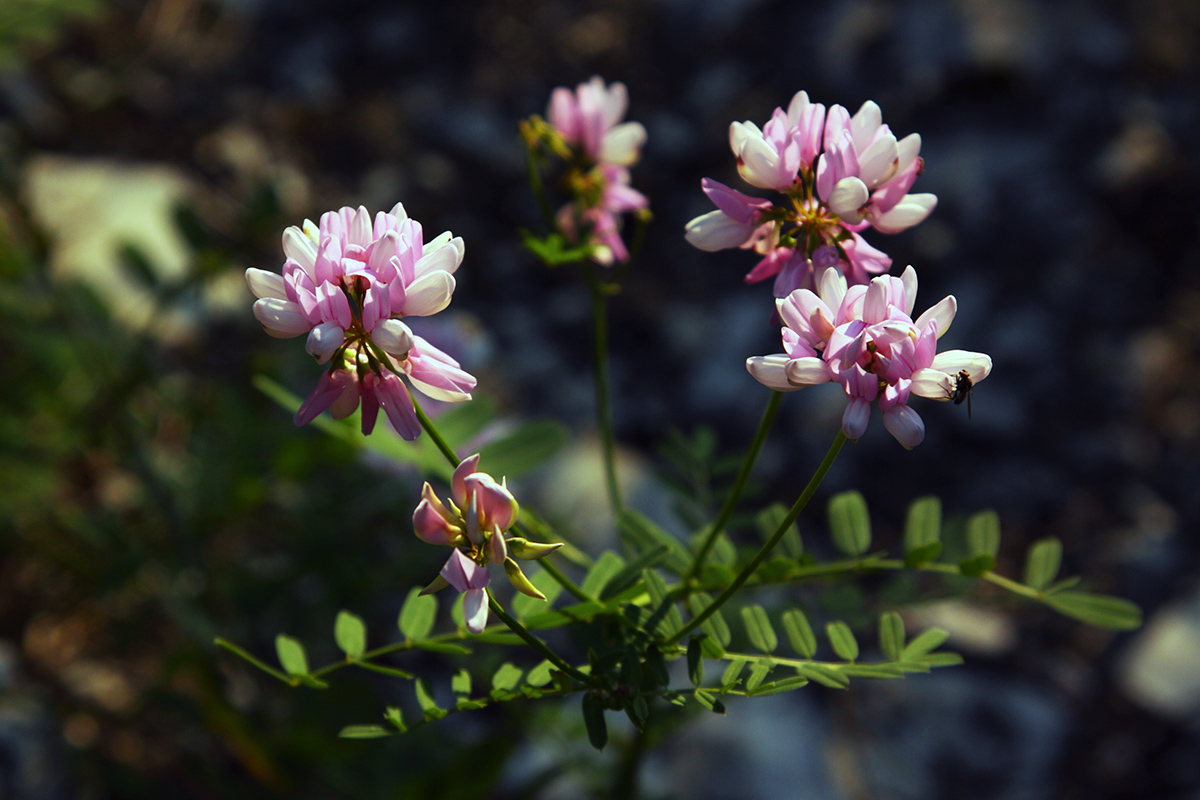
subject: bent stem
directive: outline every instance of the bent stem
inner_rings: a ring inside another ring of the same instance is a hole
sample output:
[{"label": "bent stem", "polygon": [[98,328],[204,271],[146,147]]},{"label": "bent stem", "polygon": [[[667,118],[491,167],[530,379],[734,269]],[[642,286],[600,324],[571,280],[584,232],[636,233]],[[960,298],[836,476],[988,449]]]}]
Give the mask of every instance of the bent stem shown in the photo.
[{"label": "bent stem", "polygon": [[506,611],[495,599],[490,589],[486,589],[490,611],[502,620],[510,630],[562,672],[572,678],[590,686],[598,685],[595,679],[573,667],[553,651]]},{"label": "bent stem", "polygon": [[717,537],[728,521],[743,492],[754,465],[776,416],[782,399],[782,393],[773,391],[754,438],[747,452],[738,475],[716,519],[711,525],[704,541],[696,555],[693,565],[683,580],[685,586],[689,584],[701,574],[703,564]]},{"label": "bent stem", "polygon": [[831,467],[846,440],[844,432],[839,429],[838,433],[822,461],[805,488],[777,529],[749,563],[740,572],[726,590],[673,636],[665,641],[668,645],[676,643],[693,630],[702,624],[738,591],[773,550],[813,496]]},{"label": "bent stem", "polygon": [[462,463],[454,450],[442,436],[413,396],[413,404],[420,424],[452,467],[456,468]]},{"label": "bent stem", "polygon": [[591,272],[589,279],[593,300],[594,328],[594,365],[598,427],[601,434],[607,484],[610,502],[614,515],[619,515],[624,509],[620,493],[615,464],[615,447],[612,423],[608,353],[605,285]]}]

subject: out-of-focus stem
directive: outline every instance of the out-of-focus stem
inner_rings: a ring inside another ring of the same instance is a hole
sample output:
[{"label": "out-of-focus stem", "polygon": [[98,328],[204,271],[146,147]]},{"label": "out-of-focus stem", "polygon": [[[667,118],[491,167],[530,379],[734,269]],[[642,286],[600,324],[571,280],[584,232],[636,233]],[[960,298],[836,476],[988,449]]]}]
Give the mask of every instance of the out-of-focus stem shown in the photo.
[{"label": "out-of-focus stem", "polygon": [[589,277],[593,300],[594,330],[594,369],[595,377],[597,422],[602,441],[602,447],[609,498],[614,515],[619,515],[624,508],[620,492],[615,463],[615,446],[612,422],[608,360],[608,343],[605,286],[594,274]]}]

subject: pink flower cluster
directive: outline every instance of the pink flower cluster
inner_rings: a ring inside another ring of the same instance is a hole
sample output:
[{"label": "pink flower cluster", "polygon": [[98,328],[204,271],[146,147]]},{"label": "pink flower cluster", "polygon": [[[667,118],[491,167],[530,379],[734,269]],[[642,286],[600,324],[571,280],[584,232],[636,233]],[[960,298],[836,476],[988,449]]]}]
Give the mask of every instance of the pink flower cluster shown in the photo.
[{"label": "pink flower cluster", "polygon": [[529,559],[540,558],[558,548],[561,544],[539,544],[517,538],[505,540],[504,534],[517,520],[520,507],[503,480],[498,484],[489,474],[477,471],[480,455],[476,454],[461,462],[452,475],[450,500],[443,504],[427,481],[423,486],[421,501],[413,512],[414,531],[419,538],[431,544],[451,546],[455,548],[435,581],[423,593],[429,593],[451,585],[464,596],[464,617],[470,632],[479,633],[485,628],[488,614],[486,587],[491,583],[487,563],[503,564],[509,580],[520,591],[540,599],[546,599],[528,580],[511,556]]},{"label": "pink flower cluster", "polygon": [[828,267],[837,267],[854,284],[864,284],[890,267],[892,259],[863,240],[859,232],[871,227],[884,234],[898,233],[923,221],[937,204],[934,194],[908,194],[922,167],[919,135],[913,134],[898,140],[883,120],[877,104],[868,100],[853,116],[839,104],[829,109],[810,102],[806,92],[797,92],[786,111],[779,107],[762,129],[750,121],[730,124],[730,142],[741,178],[754,187],[785,193],[788,201],[782,205],[748,195],[706,178],[701,186],[718,209],[694,219],[686,225],[686,239],[706,252],[736,247],[751,248],[764,257],[745,278],[752,283],[776,276],[775,295],[783,298],[798,288],[814,288],[814,276]]},{"label": "pink flower cluster", "polygon": [[629,167],[636,163],[646,138],[645,128],[639,122],[622,122],[628,103],[627,88],[620,82],[607,86],[600,77],[594,76],[590,81],[579,85],[574,92],[565,87],[558,87],[552,93],[547,112],[547,120],[580,161],[590,168],[585,178],[571,181],[575,199],[555,215],[559,229],[573,240],[584,229],[594,246],[592,258],[605,266],[629,260],[629,253],[620,235],[620,215],[648,207],[648,199],[630,186]]},{"label": "pink flower cluster", "polygon": [[463,241],[446,231],[426,244],[420,223],[408,217],[401,203],[388,212],[380,212],[372,219],[366,208],[345,208],[322,215],[318,226],[306,220],[303,228],[291,226],[283,234],[284,263],[281,275],[250,267],[245,276],[256,298],[253,311],[268,334],[282,339],[307,334],[306,350],[321,363],[332,363],[294,417],[297,425],[306,424],[327,409],[337,420],[350,415],[362,404],[362,433],[372,432],[380,407],[403,438],[416,439],[421,430],[410,393],[397,376],[405,375],[414,386],[432,398],[453,402],[470,399],[475,380],[458,362],[410,330],[401,318],[436,314],[449,304],[455,287],[454,273],[463,260]]},{"label": "pink flower cluster", "polygon": [[910,265],[900,277],[878,276],[867,285],[848,286],[846,278],[833,268],[826,268],[819,278],[819,292],[799,288],[775,303],[784,324],[782,339],[785,353],[747,359],[747,368],[759,382],[777,391],[791,391],[831,381],[841,385],[849,401],[843,416],[842,430],[849,439],[856,440],[865,432],[870,414],[870,404],[878,400],[886,429],[906,448],[912,448],[924,439],[924,422],[907,404],[911,394],[938,400],[954,399],[991,373],[991,359],[985,354],[959,350],[937,353],[937,339],[949,329],[957,308],[954,296],[948,296],[914,320],[911,316],[917,293],[917,275]]}]

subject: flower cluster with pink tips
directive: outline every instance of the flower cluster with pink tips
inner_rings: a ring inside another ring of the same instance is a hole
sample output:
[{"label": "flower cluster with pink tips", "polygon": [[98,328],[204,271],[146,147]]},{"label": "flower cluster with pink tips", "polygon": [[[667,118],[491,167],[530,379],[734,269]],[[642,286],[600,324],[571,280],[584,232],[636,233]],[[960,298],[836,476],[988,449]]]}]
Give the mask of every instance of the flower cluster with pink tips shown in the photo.
[{"label": "flower cluster with pink tips", "polygon": [[464,616],[469,631],[479,633],[485,628],[488,615],[486,588],[490,583],[489,563],[502,564],[509,579],[516,589],[543,601],[546,597],[529,581],[513,558],[538,559],[556,550],[561,544],[541,544],[514,537],[506,539],[504,535],[516,522],[520,507],[503,480],[498,484],[489,474],[478,471],[479,453],[462,461],[453,474],[451,481],[451,497],[443,504],[427,481],[423,486],[422,499],[414,511],[413,520],[414,531],[419,538],[430,544],[451,546],[455,548],[437,578],[423,593],[429,593],[451,586],[463,594]]},{"label": "flower cluster with pink tips", "polygon": [[776,303],[783,324],[782,337],[785,354],[748,358],[747,368],[758,381],[775,390],[784,392],[833,381],[842,387],[849,401],[843,416],[842,430],[849,439],[856,440],[866,431],[872,402],[878,400],[886,429],[906,448],[913,448],[924,439],[924,422],[907,404],[911,394],[938,400],[951,400],[991,373],[991,358],[984,354],[955,349],[937,354],[937,340],[949,329],[958,308],[954,296],[948,296],[913,320],[911,316],[917,293],[917,274],[910,265],[900,277],[878,276],[867,285],[848,286],[845,277],[831,267],[820,275],[818,292],[800,288]]},{"label": "flower cluster with pink tips", "polygon": [[935,195],[908,193],[923,167],[920,136],[912,133],[899,141],[883,121],[879,106],[869,100],[852,116],[839,104],[827,110],[802,91],[795,95],[786,111],[779,107],[762,129],[750,121],[730,124],[730,141],[740,176],[751,186],[783,192],[787,200],[781,204],[748,195],[706,177],[701,186],[718,209],[691,220],[686,227],[686,240],[706,252],[737,247],[754,249],[762,258],[745,278],[751,283],[775,277],[775,297],[785,297],[797,288],[815,288],[815,276],[829,266],[838,268],[852,284],[864,284],[890,267],[891,258],[865,241],[860,232],[870,227],[883,234],[896,234],[923,221],[937,204]]},{"label": "flower cluster with pink tips", "polygon": [[284,265],[280,274],[250,267],[246,272],[247,282],[255,295],[254,314],[269,335],[288,338],[307,334],[306,351],[330,367],[294,416],[297,425],[305,425],[327,409],[337,420],[350,415],[361,405],[362,433],[371,433],[381,407],[395,430],[405,439],[416,439],[421,429],[411,395],[398,376],[405,375],[413,386],[432,398],[450,402],[469,400],[476,381],[454,359],[411,331],[402,318],[434,315],[450,303],[455,287],[454,273],[463,261],[463,241],[446,231],[426,244],[420,223],[408,217],[401,203],[388,212],[379,212],[373,219],[363,206],[325,213],[317,226],[307,219],[302,227],[290,226],[283,234]]},{"label": "flower cluster with pink tips", "polygon": [[[568,160],[571,166],[562,182],[573,199],[557,212],[554,223],[569,240],[576,242],[582,238],[592,245],[591,258],[602,265],[628,261],[630,254],[620,234],[622,214],[648,208],[648,199],[630,185],[630,167],[636,163],[646,138],[645,128],[638,122],[622,122],[628,105],[626,86],[619,82],[608,85],[597,75],[573,90],[559,86],[551,94],[546,117],[549,127],[536,129],[549,140],[550,149]],[[539,134],[534,133],[531,145],[536,142]]]}]

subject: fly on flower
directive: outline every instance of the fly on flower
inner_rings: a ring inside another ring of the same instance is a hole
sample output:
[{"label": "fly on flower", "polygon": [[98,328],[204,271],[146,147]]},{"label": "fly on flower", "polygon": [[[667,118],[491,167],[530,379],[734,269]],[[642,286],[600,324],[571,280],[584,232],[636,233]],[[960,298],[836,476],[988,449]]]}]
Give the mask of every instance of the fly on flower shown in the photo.
[{"label": "fly on flower", "polygon": [[364,207],[323,214],[318,225],[306,220],[303,227],[290,226],[283,234],[284,263],[281,275],[252,267],[245,273],[250,288],[257,298],[253,312],[268,334],[281,339],[307,334],[306,351],[330,367],[294,416],[297,425],[305,425],[327,409],[336,420],[350,415],[362,405],[362,433],[371,433],[381,407],[395,430],[405,439],[415,439],[421,432],[412,397],[398,376],[405,375],[414,387],[433,398],[450,402],[469,400],[476,381],[452,358],[409,329],[402,318],[433,315],[449,305],[455,286],[454,274],[463,259],[463,240],[446,232],[425,243],[420,223],[408,217],[401,203],[388,212],[379,212],[373,219]]},{"label": "fly on flower", "polygon": [[886,428],[905,448],[912,448],[924,439],[924,422],[908,405],[910,395],[961,403],[974,385],[988,376],[993,362],[986,354],[957,350],[937,352],[937,341],[949,328],[958,308],[955,298],[949,295],[913,321],[911,317],[917,293],[917,275],[910,265],[900,277],[879,276],[867,286],[848,286],[845,277],[831,267],[820,276],[819,293],[799,288],[775,304],[783,322],[782,337],[785,354],[748,358],[747,367],[756,380],[777,391],[790,391],[827,382],[840,383],[848,400],[841,427],[848,439],[857,440],[866,431],[872,402],[878,401]]}]

